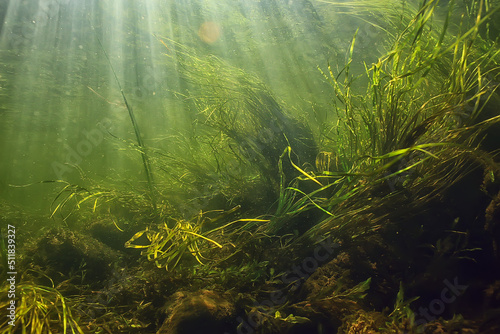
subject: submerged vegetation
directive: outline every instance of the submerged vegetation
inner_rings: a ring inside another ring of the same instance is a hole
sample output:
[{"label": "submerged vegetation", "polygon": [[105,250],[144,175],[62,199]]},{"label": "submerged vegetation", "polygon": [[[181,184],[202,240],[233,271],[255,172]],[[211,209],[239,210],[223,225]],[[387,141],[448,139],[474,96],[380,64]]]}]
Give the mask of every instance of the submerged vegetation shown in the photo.
[{"label": "submerged vegetation", "polygon": [[[81,333],[84,326],[92,333],[192,333],[205,329],[208,333],[250,330],[260,333],[418,333],[431,333],[459,328],[491,334],[500,329],[498,318],[500,224],[499,110],[500,50],[493,34],[500,7],[498,3],[481,0],[474,1],[458,14],[456,1],[447,2],[445,16],[439,1],[429,0],[415,6],[405,1],[402,7],[360,0],[351,3],[343,15],[361,15],[352,8],[387,12],[388,21],[373,14],[367,23],[386,33],[383,55],[374,63],[357,62],[358,30],[348,47],[345,65],[319,64],[317,69],[328,85],[332,98],[331,110],[316,111],[317,123],[295,113],[257,76],[215,56],[160,35],[154,36],[164,55],[165,66],[178,70],[181,83],[175,97],[195,110],[191,129],[167,136],[168,148],[149,146],[141,137],[135,117],[120,86],[139,144],[129,144],[142,156],[149,189],[144,191],[77,184],[64,180],[51,181],[62,186],[51,206],[50,218],[65,225],[45,232],[42,236],[28,236],[38,256],[22,258],[23,267],[56,275],[50,287],[35,281],[18,283],[18,325],[26,333],[64,332]],[[458,277],[477,297],[462,292],[464,303],[441,311],[438,318],[423,320],[418,310],[440,296],[444,283]],[[493,310],[491,318],[475,314],[465,303]],[[62,267],[48,261],[51,252],[56,256],[71,255],[61,260]],[[345,2],[319,1],[325,6],[345,6]],[[71,310],[69,305],[79,298],[82,306]],[[15,332],[5,323],[1,324],[2,333]],[[101,274],[94,263],[103,265]]]},{"label": "submerged vegetation", "polygon": [[[79,334],[83,334],[84,332],[73,315],[71,308],[66,299],[58,290],[53,287],[25,282],[16,286],[16,292],[18,296],[16,306],[15,318],[4,317],[0,326],[2,333],[53,333],[57,332]],[[1,308],[7,310],[10,305],[10,301],[6,300],[8,295],[10,285],[5,285],[2,289],[2,297]],[[12,320],[13,324],[9,324]]]}]

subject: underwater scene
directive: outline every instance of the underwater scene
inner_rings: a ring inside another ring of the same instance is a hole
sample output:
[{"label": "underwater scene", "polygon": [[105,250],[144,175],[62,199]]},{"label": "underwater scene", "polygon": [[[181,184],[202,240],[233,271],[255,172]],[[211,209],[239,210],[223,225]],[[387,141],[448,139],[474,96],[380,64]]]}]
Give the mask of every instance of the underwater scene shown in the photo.
[{"label": "underwater scene", "polygon": [[241,334],[500,333],[500,0],[0,0],[0,333],[64,333]]}]

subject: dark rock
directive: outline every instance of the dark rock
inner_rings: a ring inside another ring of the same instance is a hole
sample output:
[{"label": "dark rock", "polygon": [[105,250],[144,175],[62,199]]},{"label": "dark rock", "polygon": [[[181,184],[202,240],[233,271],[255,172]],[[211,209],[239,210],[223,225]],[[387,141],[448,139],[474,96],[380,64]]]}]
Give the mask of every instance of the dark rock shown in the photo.
[{"label": "dark rock", "polygon": [[47,275],[57,282],[70,278],[74,275],[81,275],[83,280],[88,283],[97,282],[104,278],[111,272],[113,263],[120,261],[121,254],[88,235],[83,234],[63,228],[53,228],[43,235],[34,245],[32,251],[27,253],[35,254],[24,260],[30,264],[44,269]]},{"label": "dark rock", "polygon": [[218,334],[230,331],[236,327],[235,307],[233,303],[223,296],[213,291],[203,290],[194,293],[184,292],[176,292],[172,297],[172,301],[167,304],[166,309],[167,317],[157,334],[212,334]]},{"label": "dark rock", "polygon": [[[121,231],[114,225],[112,221],[106,220],[97,220],[92,222],[88,228],[89,233],[96,239],[108,246],[114,249],[121,251],[125,251],[127,250],[124,246],[125,242],[129,240],[133,235],[135,233]],[[135,250],[133,253],[138,254]]]}]

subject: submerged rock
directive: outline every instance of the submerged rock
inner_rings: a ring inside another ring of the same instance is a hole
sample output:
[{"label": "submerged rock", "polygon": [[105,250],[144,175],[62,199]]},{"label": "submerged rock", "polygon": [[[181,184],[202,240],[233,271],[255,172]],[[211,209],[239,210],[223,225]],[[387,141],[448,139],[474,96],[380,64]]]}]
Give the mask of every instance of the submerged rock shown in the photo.
[{"label": "submerged rock", "polygon": [[231,331],[231,328],[235,328],[235,305],[225,297],[211,290],[203,290],[194,293],[184,292],[176,292],[172,297],[172,301],[166,305],[166,311],[167,317],[157,334],[195,334],[199,333],[207,334],[216,333],[218,334]]},{"label": "submerged rock", "polygon": [[114,250],[90,236],[78,232],[63,228],[53,228],[43,235],[35,244],[31,253],[34,256],[24,259],[32,265],[37,266],[44,269],[50,277],[56,281],[67,279],[74,275],[81,275],[83,280],[89,283],[96,282],[106,277],[112,271],[112,264],[118,262],[121,258],[121,253]]}]

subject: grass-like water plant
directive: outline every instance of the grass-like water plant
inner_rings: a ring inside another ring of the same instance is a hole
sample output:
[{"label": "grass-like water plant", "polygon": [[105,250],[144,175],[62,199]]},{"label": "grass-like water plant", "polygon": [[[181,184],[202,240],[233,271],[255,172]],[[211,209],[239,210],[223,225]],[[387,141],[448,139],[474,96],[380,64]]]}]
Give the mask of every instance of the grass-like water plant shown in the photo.
[{"label": "grass-like water plant", "polygon": [[[4,315],[0,323],[0,332],[5,334],[16,333],[30,333],[35,334],[64,333],[83,334],[84,332],[78,323],[78,319],[73,314],[69,301],[55,288],[35,284],[25,283],[20,283],[16,285],[16,291],[15,318],[12,325],[8,322],[12,320]],[[1,299],[0,307],[5,310],[10,304],[10,300]],[[9,285],[4,285],[1,290],[4,299],[8,296]]]},{"label": "grass-like water plant", "polygon": [[[195,259],[198,263],[203,265],[208,259],[204,254],[214,248],[222,249],[224,245],[235,249],[235,245],[230,242],[229,235],[236,233],[234,229],[230,232],[232,226],[236,224],[243,223],[238,229],[241,230],[245,224],[252,222],[268,222],[268,220],[254,219],[240,219],[217,227],[213,225],[218,221],[234,212],[241,207],[237,206],[230,210],[226,211],[217,211],[215,217],[209,218],[210,214],[214,214],[214,212],[201,212],[190,220],[178,219],[172,219],[153,228],[147,228],[136,233],[131,239],[126,242],[125,247],[130,248],[142,249],[141,254],[145,256],[150,261],[154,261],[158,268],[164,268],[169,271],[174,270],[184,257],[188,255]],[[141,244],[136,243],[144,234],[148,240]],[[216,237],[220,238],[224,236],[224,241],[216,241]]]},{"label": "grass-like water plant", "polygon": [[[313,163],[317,153],[317,149],[311,130],[305,121],[291,115],[260,79],[253,75],[231,65],[216,56],[199,55],[193,50],[168,38],[158,37],[159,41],[165,46],[167,59],[179,69],[179,74],[189,85],[189,92],[175,92],[178,96],[190,102],[199,112],[198,122],[215,130],[214,137],[226,138],[227,143],[226,148],[229,152],[233,151],[233,155],[227,158],[235,160],[241,159],[254,166],[260,171],[261,177],[278,189],[279,175],[277,168],[280,155],[287,146],[291,146],[296,154],[295,159],[299,159],[301,164],[305,162]],[[224,160],[217,162],[222,165]],[[231,160],[225,162],[231,164]]]},{"label": "grass-like water plant", "polygon": [[[109,211],[110,207],[124,207],[131,212],[135,211],[140,212],[145,217],[153,218],[164,214],[163,210],[167,209],[162,206],[157,206],[158,210],[155,209],[148,197],[138,192],[128,191],[119,191],[115,189],[92,185],[87,187],[84,187],[77,184],[72,184],[61,179],[56,181],[49,181],[63,185],[51,203],[50,212],[50,217],[54,219],[59,218],[65,226],[69,224],[68,223],[75,214],[85,212],[96,213]],[[121,227],[115,226],[119,229]]]},{"label": "grass-like water plant", "polygon": [[[482,42],[478,35],[478,30],[499,8],[491,8],[485,14],[482,10],[469,27],[464,21],[453,27],[461,32],[454,37],[447,34],[451,22],[452,8],[443,20],[434,20],[437,1],[425,1],[413,16],[401,15],[399,25],[405,27],[387,43],[390,50],[387,54],[371,65],[365,64],[365,74],[353,74],[351,68],[355,51],[356,35],[352,41],[345,68],[337,72],[329,65],[326,70],[319,69],[330,83],[335,94],[334,106],[338,121],[330,126],[334,139],[321,150],[342,156],[348,169],[345,174],[356,180],[347,186],[348,202],[333,195],[324,209],[330,213],[328,217],[308,232],[317,235],[339,234],[346,233],[345,237],[353,237],[378,228],[383,221],[398,214],[398,210],[391,211],[388,207],[405,207],[403,194],[412,194],[411,208],[421,207],[432,198],[459,180],[475,166],[481,165],[496,169],[490,154],[482,151],[479,144],[482,133],[489,126],[498,121],[498,116],[479,123],[477,120],[489,98],[495,95],[496,84],[493,79],[499,70],[497,59],[500,53],[497,46],[485,52],[477,51]],[[360,91],[352,85],[355,80],[360,80],[360,75],[367,81],[366,92]],[[386,213],[374,215],[374,211]],[[380,209],[387,205],[387,210]]]},{"label": "grass-like water plant", "polygon": [[149,197],[152,204],[156,211],[156,195],[152,170],[148,154],[147,153],[147,148],[144,143],[142,135],[137,121],[132,107],[128,101],[125,94],[119,79],[115,71],[111,61],[100,39],[96,33],[96,38],[103,53],[104,53],[117,84],[125,106],[128,112],[134,131],[137,142],[138,147],[138,151],[140,152],[145,173],[149,192]]}]

